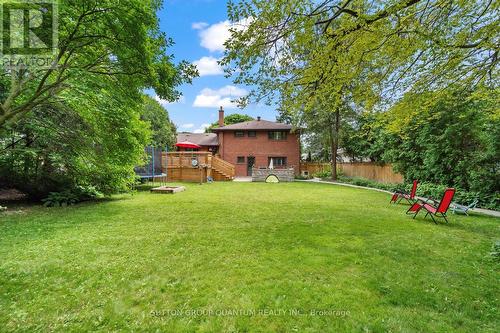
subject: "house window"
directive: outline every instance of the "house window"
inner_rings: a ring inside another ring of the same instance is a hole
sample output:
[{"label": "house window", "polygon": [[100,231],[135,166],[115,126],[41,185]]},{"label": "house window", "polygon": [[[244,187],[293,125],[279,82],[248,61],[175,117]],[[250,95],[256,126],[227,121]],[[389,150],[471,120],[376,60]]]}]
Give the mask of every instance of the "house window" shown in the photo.
[{"label": "house window", "polygon": [[287,166],[287,158],[285,157],[269,157],[268,160],[268,165],[270,165],[272,159],[273,163],[273,167],[278,168]]},{"label": "house window", "polygon": [[244,132],[242,131],[235,131],[235,137],[244,137]]},{"label": "house window", "polygon": [[248,137],[256,137],[256,131],[248,131]]},{"label": "house window", "polygon": [[244,164],[245,162],[245,157],[243,156],[238,156],[237,159],[237,164]]},{"label": "house window", "polygon": [[283,131],[272,131],[268,133],[270,141],[271,140],[286,140],[287,138],[287,132]]}]

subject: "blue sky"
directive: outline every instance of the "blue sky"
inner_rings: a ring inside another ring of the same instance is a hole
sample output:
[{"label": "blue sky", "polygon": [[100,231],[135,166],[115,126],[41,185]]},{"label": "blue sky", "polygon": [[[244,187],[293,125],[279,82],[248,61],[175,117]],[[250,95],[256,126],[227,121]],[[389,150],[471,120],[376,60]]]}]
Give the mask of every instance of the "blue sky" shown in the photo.
[{"label": "blue sky", "polygon": [[178,102],[168,103],[157,98],[168,111],[171,118],[177,126],[179,131],[202,132],[205,126],[217,120],[219,107],[223,105],[227,115],[233,113],[245,113],[254,117],[261,116],[265,119],[275,120],[277,114],[272,107],[258,105],[251,105],[243,110],[236,108],[232,100],[246,94],[251,89],[247,87],[234,85],[231,78],[225,78],[221,69],[216,62],[223,54],[223,42],[227,38],[229,25],[226,10],[226,0],[166,0],[163,8],[158,14],[160,18],[161,30],[175,41],[175,45],[170,48],[170,53],[174,54],[175,61],[186,60],[196,64],[201,75],[193,81],[193,85],[184,85],[179,88],[183,96]]}]

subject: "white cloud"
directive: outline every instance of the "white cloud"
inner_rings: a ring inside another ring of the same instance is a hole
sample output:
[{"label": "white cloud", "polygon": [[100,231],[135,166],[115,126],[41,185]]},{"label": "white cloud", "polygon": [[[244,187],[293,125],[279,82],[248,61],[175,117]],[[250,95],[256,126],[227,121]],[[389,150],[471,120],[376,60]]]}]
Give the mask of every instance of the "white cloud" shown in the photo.
[{"label": "white cloud", "polygon": [[212,25],[200,31],[201,46],[206,48],[212,52],[219,51],[224,51],[224,43],[230,36],[229,27],[230,29],[230,22],[226,20]]},{"label": "white cloud", "polygon": [[231,23],[228,20],[219,22],[212,25],[206,25],[206,23],[203,27],[200,25],[196,25],[200,31],[199,34],[201,40],[200,45],[212,52],[222,52],[225,50],[224,43],[231,37],[230,28],[240,29],[244,29],[251,23],[252,19],[251,18],[247,18],[235,23]]},{"label": "white cloud", "polygon": [[195,125],[191,123],[187,123],[189,124],[184,124],[180,126],[182,128],[189,129],[194,127]]},{"label": "white cloud", "polygon": [[209,24],[205,22],[194,22],[191,27],[193,28],[191,29],[197,30],[201,30],[207,27]]},{"label": "white cloud", "polygon": [[178,103],[181,104],[185,104],[186,101],[184,96],[180,96],[178,100],[174,102],[170,102],[166,100],[161,98],[157,95],[155,94],[153,97],[158,103],[164,107],[166,107],[169,105]]},{"label": "white cloud", "polygon": [[205,124],[207,123],[203,124],[200,126],[201,127],[197,129],[193,132],[196,133],[204,133],[206,129],[206,128],[210,127],[211,124]]},{"label": "white cloud", "polygon": [[207,57],[203,57],[200,59],[193,62],[193,63],[197,68],[199,72],[200,76],[216,75],[220,75],[224,74],[224,72],[222,68],[217,62],[219,59],[209,56]]},{"label": "white cloud", "polygon": [[165,107],[171,102],[168,102],[168,101],[161,98],[157,95],[155,95],[154,98],[156,101],[164,107]]},{"label": "white cloud", "polygon": [[236,108],[237,106],[233,100],[247,95],[249,93],[244,89],[229,85],[228,85],[216,90],[208,88],[203,89],[196,97],[194,102],[193,107],[217,108],[221,106],[227,108]]}]

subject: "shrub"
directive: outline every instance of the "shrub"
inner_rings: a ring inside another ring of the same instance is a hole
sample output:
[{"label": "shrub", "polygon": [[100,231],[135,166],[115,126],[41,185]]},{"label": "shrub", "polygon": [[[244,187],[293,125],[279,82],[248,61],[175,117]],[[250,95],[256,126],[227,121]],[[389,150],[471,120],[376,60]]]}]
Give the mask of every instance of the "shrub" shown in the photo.
[{"label": "shrub", "polygon": [[[324,179],[331,179],[332,175],[331,168],[331,166],[329,166],[327,167],[321,171],[317,171],[319,172],[312,173],[312,177],[314,177]],[[343,177],[343,171],[339,169],[337,169],[337,178],[340,178],[342,175]]]},{"label": "shrub", "polygon": [[69,205],[73,205],[79,202],[78,198],[75,194],[68,190],[69,191],[57,192],[51,192],[48,197],[42,200],[42,201],[46,207],[64,207]]},{"label": "shrub", "polygon": [[103,194],[98,191],[94,186],[78,186],[72,190],[68,190],[60,192],[51,192],[48,197],[42,200],[42,201],[46,207],[64,207],[69,205],[73,205],[79,202],[86,201],[98,198],[102,198]]},{"label": "shrub", "polygon": [[90,186],[77,186],[74,192],[78,197],[80,201],[92,200],[98,198],[102,198],[104,195],[94,186],[88,185]]},{"label": "shrub", "polygon": [[312,174],[313,177],[320,178],[331,178],[331,170],[323,170],[325,171],[320,171]]},{"label": "shrub", "polygon": [[[497,193],[486,195],[478,192],[466,191],[457,187],[453,201],[463,205],[468,205],[478,198],[478,206],[483,208],[499,210],[500,208],[500,199]],[[351,184],[359,186],[369,187],[381,189],[389,191],[403,190],[410,193],[412,187],[412,183],[398,184],[389,184],[381,183],[368,179],[363,178],[339,176],[339,182]],[[418,186],[417,191],[417,196],[432,198],[439,201],[444,192],[448,187],[444,185],[425,182],[421,182]]]},{"label": "shrub", "polygon": [[390,191],[400,190],[404,189],[404,184],[400,184],[382,183],[372,180],[364,178],[358,177],[350,177],[340,176],[338,180],[340,181],[338,182],[346,183],[354,185],[375,188]]},{"label": "shrub", "polygon": [[[500,208],[500,198],[498,193],[485,194],[483,193],[472,191],[467,191],[458,187],[455,187],[456,191],[453,201],[463,205],[468,205],[476,199],[478,199],[478,206],[483,208],[499,210]],[[434,198],[432,199],[439,200],[448,186],[440,184],[435,184],[427,182],[420,182],[416,191],[418,196]],[[405,184],[405,190],[410,192],[412,184]]]}]

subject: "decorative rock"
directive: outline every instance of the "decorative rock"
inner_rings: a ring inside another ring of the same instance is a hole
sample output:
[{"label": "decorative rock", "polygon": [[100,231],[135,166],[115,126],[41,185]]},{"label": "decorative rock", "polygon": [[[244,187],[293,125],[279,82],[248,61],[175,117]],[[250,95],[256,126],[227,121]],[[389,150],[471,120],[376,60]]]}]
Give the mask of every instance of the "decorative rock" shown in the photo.
[{"label": "decorative rock", "polygon": [[252,182],[265,182],[269,175],[274,175],[278,178],[280,182],[293,182],[295,179],[295,172],[293,168],[288,169],[252,169]]}]

